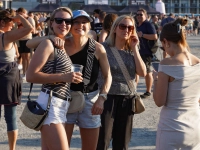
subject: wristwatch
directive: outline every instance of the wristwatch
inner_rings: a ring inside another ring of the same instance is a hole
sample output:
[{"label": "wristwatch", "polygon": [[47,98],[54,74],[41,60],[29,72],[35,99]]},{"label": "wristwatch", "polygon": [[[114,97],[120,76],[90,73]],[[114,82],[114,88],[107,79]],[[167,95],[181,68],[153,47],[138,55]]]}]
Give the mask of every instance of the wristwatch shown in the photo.
[{"label": "wristwatch", "polygon": [[107,100],[107,94],[99,94],[99,96],[102,96],[104,100]]},{"label": "wristwatch", "polygon": [[142,33],[141,37],[143,37],[144,34]]}]

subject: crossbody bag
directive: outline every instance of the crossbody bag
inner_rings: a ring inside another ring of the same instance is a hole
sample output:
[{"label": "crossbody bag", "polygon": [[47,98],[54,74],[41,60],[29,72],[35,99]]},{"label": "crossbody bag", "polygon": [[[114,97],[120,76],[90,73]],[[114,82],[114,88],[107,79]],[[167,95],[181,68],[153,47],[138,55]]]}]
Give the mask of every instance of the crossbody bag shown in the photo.
[{"label": "crossbody bag", "polygon": [[85,99],[83,94],[84,93],[86,92],[87,87],[90,82],[91,75],[92,71],[94,57],[95,47],[95,42],[96,44],[95,40],[91,39],[88,40],[90,40],[89,42],[89,46],[87,52],[87,59],[86,63],[85,70],[83,77],[83,81],[84,85],[83,89],[83,93],[81,91],[72,91],[70,92],[72,101],[70,103],[69,110],[68,108],[68,113],[74,113],[80,111],[82,111],[85,105]]},{"label": "crossbody bag", "polygon": [[143,113],[141,112],[145,111],[145,106],[142,100],[138,94],[136,92],[134,84],[131,80],[131,78],[126,66],[125,65],[118,51],[115,47],[110,47],[111,50],[118,63],[120,68],[127,83],[130,91],[131,91],[131,95],[134,95],[132,99],[132,111],[136,114]]}]

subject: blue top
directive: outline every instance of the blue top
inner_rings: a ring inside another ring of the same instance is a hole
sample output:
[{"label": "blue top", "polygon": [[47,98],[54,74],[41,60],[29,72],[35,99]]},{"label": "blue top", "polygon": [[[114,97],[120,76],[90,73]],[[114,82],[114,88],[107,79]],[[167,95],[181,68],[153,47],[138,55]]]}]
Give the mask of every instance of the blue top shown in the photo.
[{"label": "blue top", "polygon": [[166,23],[168,23],[174,21],[175,21],[175,19],[170,17],[166,17],[168,18],[163,19],[161,23],[162,28]]},{"label": "blue top", "polygon": [[[142,31],[143,34],[157,34],[155,28],[150,22],[146,20],[147,21],[145,21],[139,26],[137,26],[137,31]],[[139,51],[141,55],[148,55],[152,56],[152,53],[150,48],[148,44],[148,42],[149,40],[145,38],[139,37],[140,43],[140,51]]]}]

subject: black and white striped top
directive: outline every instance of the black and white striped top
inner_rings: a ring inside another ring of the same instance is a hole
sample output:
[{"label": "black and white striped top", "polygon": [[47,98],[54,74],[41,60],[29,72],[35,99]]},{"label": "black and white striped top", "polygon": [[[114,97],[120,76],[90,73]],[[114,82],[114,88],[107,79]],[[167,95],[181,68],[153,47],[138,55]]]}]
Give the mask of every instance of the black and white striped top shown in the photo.
[{"label": "black and white striped top", "polygon": [[[42,72],[46,73],[51,74],[53,73],[54,65],[54,61],[57,61],[56,66],[56,73],[67,73],[71,72],[71,65],[72,65],[71,61],[69,57],[64,50],[62,50],[55,48],[55,49],[57,52],[57,59],[55,60],[47,61],[45,65],[43,66],[42,71]],[[66,98],[70,96],[69,92],[70,88],[70,83],[62,82],[58,82],[60,83],[52,84],[54,83],[43,84],[42,87],[43,88],[51,90],[52,89],[54,93],[63,99],[66,100]],[[53,90],[52,88],[53,86]]]}]

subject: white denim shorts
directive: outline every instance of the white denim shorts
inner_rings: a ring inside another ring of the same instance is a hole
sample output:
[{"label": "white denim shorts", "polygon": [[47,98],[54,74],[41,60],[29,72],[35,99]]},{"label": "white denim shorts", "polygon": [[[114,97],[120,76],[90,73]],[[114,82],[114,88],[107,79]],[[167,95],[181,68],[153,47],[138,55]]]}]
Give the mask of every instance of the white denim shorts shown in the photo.
[{"label": "white denim shorts", "polygon": [[[66,101],[56,97],[52,96],[49,112],[47,118],[45,120],[43,125],[50,125],[52,123],[57,124],[61,123],[65,123],[67,122],[66,115],[67,112],[69,107],[70,103],[69,101]],[[49,96],[50,95],[46,93],[41,91],[36,101],[39,103],[42,108],[46,110]]]}]

